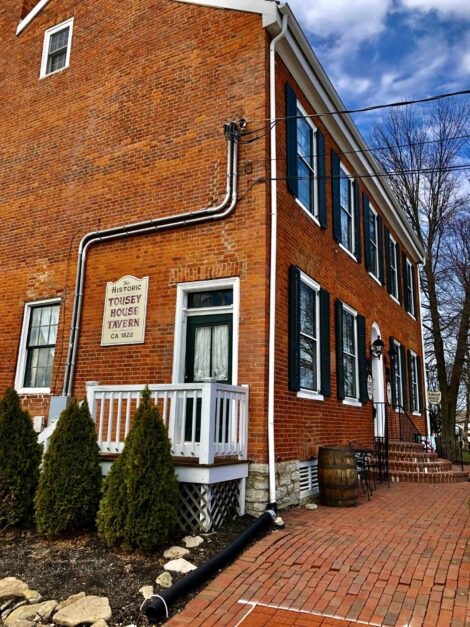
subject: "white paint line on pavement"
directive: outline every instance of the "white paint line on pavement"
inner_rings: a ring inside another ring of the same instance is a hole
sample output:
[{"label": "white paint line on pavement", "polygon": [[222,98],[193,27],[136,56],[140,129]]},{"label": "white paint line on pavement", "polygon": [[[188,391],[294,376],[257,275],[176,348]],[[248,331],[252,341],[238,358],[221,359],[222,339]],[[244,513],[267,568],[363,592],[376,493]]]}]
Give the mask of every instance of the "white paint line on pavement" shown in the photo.
[{"label": "white paint line on pavement", "polygon": [[326,614],[319,612],[293,608],[292,607],[282,606],[256,601],[251,601],[240,599],[237,603],[248,605],[252,605],[250,609],[234,627],[239,627],[254,609],[257,606],[297,613],[320,617],[346,621],[362,625],[368,625],[372,627],[381,627],[381,623],[372,623],[352,618],[344,617],[332,614]]}]

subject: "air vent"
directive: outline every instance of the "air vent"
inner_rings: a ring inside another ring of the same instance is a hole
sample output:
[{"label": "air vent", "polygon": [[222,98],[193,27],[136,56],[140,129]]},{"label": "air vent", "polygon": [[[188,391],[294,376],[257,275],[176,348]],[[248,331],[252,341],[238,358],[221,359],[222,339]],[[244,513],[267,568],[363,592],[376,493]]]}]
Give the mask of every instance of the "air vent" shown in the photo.
[{"label": "air vent", "polygon": [[301,461],[299,470],[300,476],[300,499],[319,493],[317,468],[318,466],[318,459],[312,459],[314,460]]}]

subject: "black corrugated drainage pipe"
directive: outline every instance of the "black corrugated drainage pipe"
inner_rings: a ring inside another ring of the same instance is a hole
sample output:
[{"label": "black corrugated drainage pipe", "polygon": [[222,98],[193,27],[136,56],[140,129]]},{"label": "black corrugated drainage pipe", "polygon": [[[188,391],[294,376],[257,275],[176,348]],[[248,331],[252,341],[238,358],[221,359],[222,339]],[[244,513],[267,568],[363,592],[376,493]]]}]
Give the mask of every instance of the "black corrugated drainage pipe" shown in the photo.
[{"label": "black corrugated drainage pipe", "polygon": [[160,595],[154,595],[143,603],[141,610],[152,624],[163,618],[168,616],[168,608],[177,600],[204,582],[233,559],[254,539],[257,534],[266,529],[273,521],[282,526],[282,519],[277,519],[276,510],[268,509],[234,541],[222,551],[213,557],[203,565],[189,573]]}]

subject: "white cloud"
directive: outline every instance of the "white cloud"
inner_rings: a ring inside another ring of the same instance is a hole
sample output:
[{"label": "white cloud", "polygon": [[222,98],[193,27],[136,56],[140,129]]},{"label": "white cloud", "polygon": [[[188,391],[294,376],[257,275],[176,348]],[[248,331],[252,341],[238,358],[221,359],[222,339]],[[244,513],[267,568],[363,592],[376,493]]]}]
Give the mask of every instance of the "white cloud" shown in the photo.
[{"label": "white cloud", "polygon": [[310,33],[323,37],[329,37],[338,38],[342,43],[342,48],[348,48],[353,49],[363,41],[368,40],[378,35],[384,30],[387,13],[393,4],[393,0],[314,0],[310,1],[302,0],[291,0],[289,3],[303,28]]},{"label": "white cloud", "polygon": [[470,19],[470,4],[469,0],[401,0],[402,8],[409,10],[416,10],[425,13],[436,11],[441,17],[458,17],[466,19]]}]

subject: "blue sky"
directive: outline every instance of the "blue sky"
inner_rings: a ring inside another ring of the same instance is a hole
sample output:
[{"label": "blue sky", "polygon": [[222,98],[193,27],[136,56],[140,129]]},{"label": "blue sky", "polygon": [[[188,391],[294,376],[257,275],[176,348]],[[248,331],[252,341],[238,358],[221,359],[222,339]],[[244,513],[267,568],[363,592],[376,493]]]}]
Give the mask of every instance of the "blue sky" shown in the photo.
[{"label": "blue sky", "polygon": [[[352,108],[394,101],[426,97],[435,94],[470,88],[470,0],[289,0],[290,4],[319,59],[347,107]],[[359,114],[354,119],[366,137],[368,128],[378,114]]]}]

